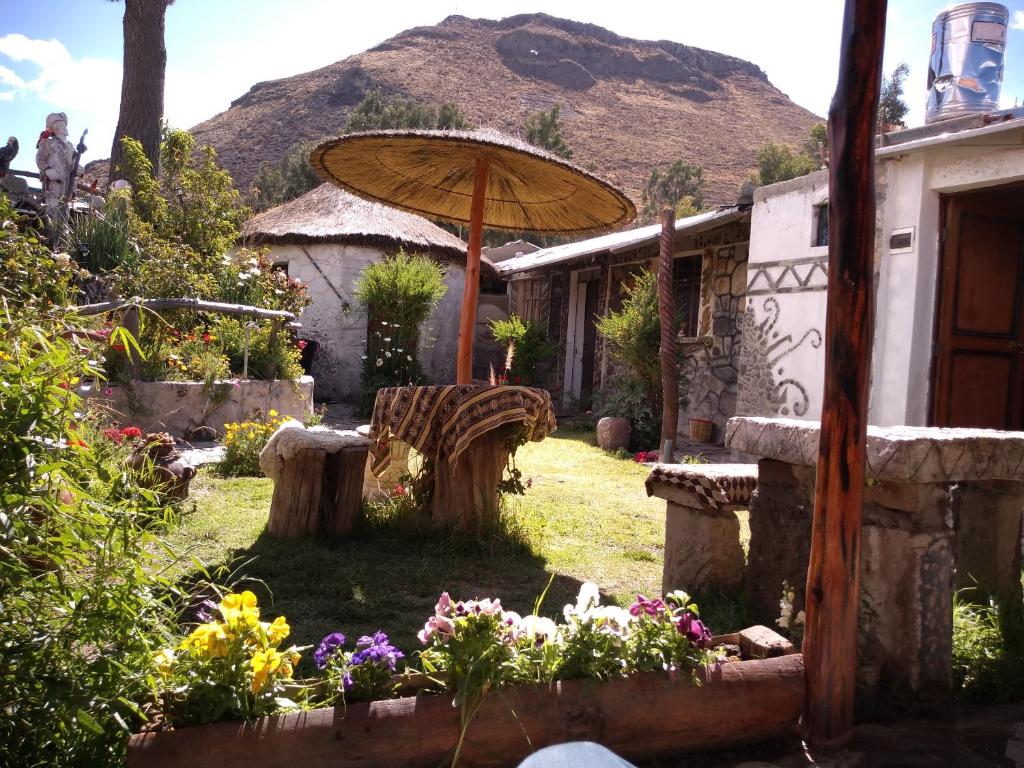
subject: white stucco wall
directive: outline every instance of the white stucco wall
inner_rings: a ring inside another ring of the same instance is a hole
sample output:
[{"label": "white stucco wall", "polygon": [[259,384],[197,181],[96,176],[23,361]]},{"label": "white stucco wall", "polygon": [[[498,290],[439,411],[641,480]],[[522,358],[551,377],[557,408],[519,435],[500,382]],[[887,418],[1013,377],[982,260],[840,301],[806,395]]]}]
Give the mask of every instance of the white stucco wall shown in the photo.
[{"label": "white stucco wall", "polygon": [[[310,244],[306,245],[275,245],[270,248],[270,258],[276,264],[288,263],[288,274],[306,284],[312,301],[299,317],[302,328],[298,335],[319,341],[321,347],[312,371],[315,382],[315,397],[319,400],[351,399],[358,391],[362,357],[365,349],[367,321],[353,295],[355,283],[366,267],[381,260],[386,253],[378,247],[338,244]],[[459,317],[465,269],[448,259],[441,259],[447,270],[445,278],[448,292],[422,329],[419,356],[425,370],[433,381],[454,381]],[[340,299],[303,251],[303,247],[318,264],[340,295]]]},{"label": "white stucco wall", "polygon": [[[921,146],[894,146],[880,150],[877,163],[876,312],[869,419],[875,425],[928,424],[940,243],[941,195],[1013,183],[1024,179],[1024,127],[972,136],[967,140]],[[743,329],[738,414],[820,418],[825,347],[815,344],[815,330],[824,333],[826,295],[824,289],[827,248],[812,248],[814,206],[827,200],[826,172],[756,190],[752,217],[750,258],[748,268],[748,326]],[[911,229],[913,234],[911,247],[894,251],[889,247],[892,233]],[[760,359],[774,360],[766,380]],[[807,408],[801,412],[793,409],[806,392]]]},{"label": "white stucco wall", "polygon": [[816,419],[820,413],[824,377],[822,351],[827,274],[827,247],[814,247],[814,206],[827,202],[828,181],[826,172],[817,172],[808,176],[757,190],[752,214],[749,258],[747,266],[747,302],[742,330],[738,390],[737,415],[781,416]]}]

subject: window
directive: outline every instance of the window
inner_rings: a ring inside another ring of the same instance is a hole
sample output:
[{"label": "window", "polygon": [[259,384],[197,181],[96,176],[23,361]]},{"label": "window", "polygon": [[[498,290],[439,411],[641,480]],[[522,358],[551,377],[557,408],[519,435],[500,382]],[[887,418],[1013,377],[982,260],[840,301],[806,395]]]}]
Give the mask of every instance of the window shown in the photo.
[{"label": "window", "polygon": [[814,206],[814,224],[813,239],[812,246],[817,247],[828,246],[829,242],[828,220],[829,216],[829,207],[828,203],[818,205]]},{"label": "window", "polygon": [[696,255],[676,258],[673,263],[673,290],[676,313],[680,323],[680,336],[698,336],[698,329],[701,289],[702,256]]}]

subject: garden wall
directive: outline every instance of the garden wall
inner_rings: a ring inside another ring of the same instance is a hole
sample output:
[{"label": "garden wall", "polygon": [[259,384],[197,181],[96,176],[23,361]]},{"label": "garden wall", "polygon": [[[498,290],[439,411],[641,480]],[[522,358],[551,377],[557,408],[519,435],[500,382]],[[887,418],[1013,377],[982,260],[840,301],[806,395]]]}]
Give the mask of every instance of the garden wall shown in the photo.
[{"label": "garden wall", "polygon": [[109,408],[114,418],[126,425],[140,426],[144,431],[165,431],[177,437],[189,437],[196,428],[205,426],[223,435],[225,423],[245,421],[258,409],[265,414],[272,409],[283,415],[301,420],[312,411],[314,379],[304,375],[297,383],[286,380],[229,380],[215,383],[210,389],[202,382],[153,382],[135,381],[125,386],[113,384],[104,389],[82,390],[80,394]]}]

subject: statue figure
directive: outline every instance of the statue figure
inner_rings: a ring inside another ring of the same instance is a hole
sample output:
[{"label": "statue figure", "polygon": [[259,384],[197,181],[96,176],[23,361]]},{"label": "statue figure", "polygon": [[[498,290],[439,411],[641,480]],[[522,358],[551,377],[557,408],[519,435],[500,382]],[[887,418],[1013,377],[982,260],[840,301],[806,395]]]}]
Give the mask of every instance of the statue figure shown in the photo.
[{"label": "statue figure", "polygon": [[75,162],[75,148],[68,139],[67,118],[66,113],[52,113],[46,117],[46,130],[41,133],[37,146],[36,161],[39,168],[45,206],[51,217],[56,216],[63,220],[61,201],[66,195],[69,183],[74,181],[70,178]]}]

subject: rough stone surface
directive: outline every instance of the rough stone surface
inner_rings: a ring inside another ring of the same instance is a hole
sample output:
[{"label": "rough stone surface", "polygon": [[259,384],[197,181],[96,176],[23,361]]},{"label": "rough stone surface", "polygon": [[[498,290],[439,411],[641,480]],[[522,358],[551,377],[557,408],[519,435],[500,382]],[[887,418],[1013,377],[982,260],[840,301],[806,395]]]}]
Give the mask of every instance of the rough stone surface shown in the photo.
[{"label": "rough stone surface", "polygon": [[739,539],[739,521],[732,509],[722,510],[713,515],[694,507],[668,502],[666,513],[666,537],[662,587],[665,594],[677,588],[692,591],[709,588],[730,591],[738,589],[742,581],[744,558]]},{"label": "rough stone surface", "polygon": [[780,613],[779,602],[785,580],[797,594],[796,605],[803,606],[803,591],[807,573],[813,512],[814,469],[763,458],[758,464],[758,487],[751,502],[749,514],[750,540],[747,568],[744,577],[744,588],[750,602],[751,619],[773,627]]},{"label": "rough stone surface", "polygon": [[797,653],[794,645],[788,640],[769,628],[762,625],[756,625],[745,629],[739,633],[739,643],[742,654],[747,658],[770,658]]},{"label": "rough stone surface", "polygon": [[954,514],[957,532],[956,547],[956,587],[965,598],[984,603],[990,598],[996,598],[1005,617],[1013,610],[1016,622],[1021,620],[1022,592],[1021,584],[1022,518],[1024,511],[1024,482],[1012,483],[990,483],[962,483],[954,492]]},{"label": "rough stone surface", "polygon": [[[409,457],[410,447],[401,441],[392,439],[390,443],[391,458],[390,463],[380,477],[374,476],[370,469],[370,459],[367,460],[365,469],[362,494],[363,498],[372,501],[382,501],[392,494],[396,486],[400,484],[403,476],[409,473]],[[361,426],[357,431],[363,434],[364,428]],[[364,432],[368,435],[369,429],[367,425]]]},{"label": "rough stone surface", "polygon": [[145,432],[165,431],[176,437],[188,437],[202,426],[222,435],[226,423],[245,421],[257,411],[267,414],[272,408],[281,415],[302,421],[312,411],[313,377],[303,376],[298,383],[285,380],[232,380],[217,382],[210,388],[202,382],[155,382],[135,381],[128,387],[113,384],[109,385],[110,395],[105,394],[106,388],[91,388],[78,392],[85,397],[94,398],[110,408],[115,418],[123,423],[138,426]]},{"label": "rough stone surface", "polygon": [[[1018,480],[1024,477],[1024,433],[981,429],[949,429],[900,426],[887,428],[868,426],[866,477],[910,483],[921,483],[975,480]],[[820,426],[818,422],[789,419],[751,417],[735,417],[727,424],[726,445],[736,451],[795,464],[814,466],[817,461]]]},{"label": "rough stone surface", "polygon": [[599,420],[596,427],[596,436],[598,445],[604,450],[614,451],[619,448],[628,448],[631,435],[631,427],[630,422],[627,418],[619,417],[604,417]]}]

